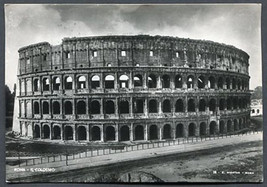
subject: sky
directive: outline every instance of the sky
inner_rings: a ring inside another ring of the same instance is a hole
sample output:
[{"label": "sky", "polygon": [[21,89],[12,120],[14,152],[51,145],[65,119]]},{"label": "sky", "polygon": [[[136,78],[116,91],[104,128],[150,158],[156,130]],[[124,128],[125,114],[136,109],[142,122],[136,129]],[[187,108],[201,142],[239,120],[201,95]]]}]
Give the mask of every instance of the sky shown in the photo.
[{"label": "sky", "polygon": [[79,37],[105,35],[132,35],[141,34],[171,36],[183,38],[209,40],[234,46],[248,53],[250,57],[249,63],[250,81],[250,90],[262,85],[261,56],[261,6],[257,4],[201,4],[183,5],[179,4],[173,5],[91,5],[41,5],[12,4],[5,6],[5,29],[6,33],[5,76],[5,82],[12,91],[17,79],[18,55],[18,49],[24,46],[45,41],[53,45],[60,44],[65,37]]}]

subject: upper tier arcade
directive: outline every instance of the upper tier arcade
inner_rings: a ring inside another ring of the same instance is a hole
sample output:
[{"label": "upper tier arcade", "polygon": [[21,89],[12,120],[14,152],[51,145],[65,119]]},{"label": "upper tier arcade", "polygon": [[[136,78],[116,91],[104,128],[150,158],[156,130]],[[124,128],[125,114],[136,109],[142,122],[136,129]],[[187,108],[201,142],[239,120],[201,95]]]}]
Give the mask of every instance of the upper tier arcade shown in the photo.
[{"label": "upper tier arcade", "polygon": [[248,75],[248,64],[249,55],[243,51],[232,46],[204,40],[196,40],[173,37],[154,36],[144,35],[137,35],[135,36],[103,36],[91,37],[69,38],[64,38],[61,45],[53,46],[46,42],[30,45],[19,49],[19,75],[48,71],[54,71],[68,69],[80,69],[104,67],[128,67],[141,66],[157,67],[161,66],[174,67],[212,69],[235,72]]}]

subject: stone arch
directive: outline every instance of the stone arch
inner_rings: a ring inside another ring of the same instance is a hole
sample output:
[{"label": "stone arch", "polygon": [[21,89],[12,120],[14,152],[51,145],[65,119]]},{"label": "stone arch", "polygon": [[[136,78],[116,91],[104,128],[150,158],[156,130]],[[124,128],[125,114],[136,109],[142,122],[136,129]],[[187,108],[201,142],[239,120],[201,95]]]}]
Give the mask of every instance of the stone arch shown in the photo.
[{"label": "stone arch", "polygon": [[121,127],[120,130],[120,141],[129,141],[130,139],[130,131],[128,126],[126,125],[125,125]]},{"label": "stone arch", "polygon": [[194,76],[190,75],[187,77],[187,88],[194,88]]},{"label": "stone arch", "polygon": [[170,88],[170,76],[165,74],[165,75],[162,76],[162,88]]},{"label": "stone arch", "polygon": [[180,138],[184,136],[184,125],[180,123],[178,125],[177,123],[176,130],[176,138]]},{"label": "stone arch", "polygon": [[182,76],[180,75],[176,75],[175,78],[175,88],[182,88],[183,84],[182,80]]},{"label": "stone arch", "polygon": [[47,101],[43,101],[42,106],[42,108],[43,112],[42,110],[43,114],[49,114],[49,103]]},{"label": "stone arch", "polygon": [[34,127],[34,138],[40,138],[41,130],[39,125],[35,124]]},{"label": "stone arch", "polygon": [[224,110],[225,108],[225,99],[220,99],[219,102],[219,110]]},{"label": "stone arch", "polygon": [[59,90],[60,88],[60,82],[61,82],[59,77],[53,77],[53,90]]},{"label": "stone arch", "polygon": [[236,79],[234,77],[232,80],[232,89],[236,89]]},{"label": "stone arch", "polygon": [[226,101],[227,103],[227,110],[231,110],[232,108],[232,99],[230,97],[226,99],[228,100]]},{"label": "stone arch", "polygon": [[72,103],[71,101],[65,101],[64,105],[65,115],[69,115],[73,114],[73,110]]},{"label": "stone arch", "polygon": [[76,79],[78,80],[77,83],[77,88],[80,89],[85,89],[86,87],[86,77],[83,75],[80,76]]},{"label": "stone arch", "polygon": [[143,85],[142,75],[138,74],[137,73],[134,77],[134,87],[142,87]]},{"label": "stone arch", "polygon": [[154,140],[158,139],[158,127],[155,125],[151,125],[149,128],[149,138],[150,140]]},{"label": "stone arch", "polygon": [[126,75],[121,75],[119,78],[119,82],[120,88],[128,88],[129,86],[129,77]]},{"label": "stone arch", "polygon": [[119,104],[119,108],[120,114],[128,114],[129,112],[129,102],[126,100],[121,100]]},{"label": "stone arch", "polygon": [[175,112],[184,112],[184,108],[183,101],[182,99],[178,99],[175,104]]},{"label": "stone arch", "polygon": [[219,123],[219,133],[222,134],[225,132],[225,124],[223,120],[222,119]]},{"label": "stone arch", "polygon": [[34,79],[34,85],[33,83],[34,91],[39,91],[40,89],[40,84],[39,79]]},{"label": "stone arch", "polygon": [[73,128],[70,126],[65,126],[64,131],[65,136],[64,139],[67,140],[73,140]]},{"label": "stone arch", "polygon": [[99,101],[95,100],[94,99],[91,103],[91,114],[100,114],[100,105]]},{"label": "stone arch", "polygon": [[76,110],[77,108],[77,114],[86,114],[86,102],[82,100],[81,100],[79,101],[78,101],[77,106]]},{"label": "stone arch", "polygon": [[243,129],[242,117],[241,119],[240,117],[239,122],[239,128],[240,130]]},{"label": "stone arch", "polygon": [[93,77],[92,75],[91,82],[91,88],[94,89],[101,87],[100,86],[100,77],[98,75],[94,75]]},{"label": "stone arch", "polygon": [[148,88],[156,88],[157,84],[156,76],[154,74],[150,74],[148,77]]},{"label": "stone arch", "polygon": [[150,100],[149,101],[149,113],[157,113],[158,111],[157,100],[153,99],[152,99]]},{"label": "stone arch", "polygon": [[36,100],[34,103],[34,114],[39,114],[40,113],[39,108],[39,104]]},{"label": "stone arch", "polygon": [[107,100],[105,103],[105,110],[106,114],[114,114],[115,112],[115,106],[113,101],[111,100]]},{"label": "stone arch", "polygon": [[188,136],[191,137],[196,135],[196,125],[194,123],[190,123],[188,127]]},{"label": "stone arch", "polygon": [[200,136],[205,136],[206,135],[207,127],[206,123],[205,122],[201,122],[200,125],[200,129],[199,130]]},{"label": "stone arch", "polygon": [[50,129],[49,125],[45,124],[44,126],[43,124],[43,138],[45,139],[49,139],[50,137]]},{"label": "stone arch", "polygon": [[105,132],[106,137],[106,141],[114,141],[115,140],[115,136],[116,132],[115,134],[115,128],[112,126],[107,126],[106,129],[106,134]]},{"label": "stone arch", "polygon": [[189,99],[188,102],[188,112],[195,112],[195,103],[194,99]]},{"label": "stone arch", "polygon": [[209,134],[211,135],[215,135],[216,133],[217,128],[216,130],[216,125],[217,125],[215,121],[211,121],[209,127]]},{"label": "stone arch", "polygon": [[235,97],[233,99],[233,109],[237,109],[238,107],[238,99],[239,98]]},{"label": "stone arch", "polygon": [[163,128],[163,139],[170,139],[171,137],[171,125],[169,124],[165,124]]},{"label": "stone arch", "polygon": [[199,111],[201,112],[205,112],[206,110],[206,103],[205,99],[200,99],[199,104]]},{"label": "stone arch", "polygon": [[237,119],[234,119],[234,131],[238,131],[239,130],[238,126],[239,128],[238,123]]},{"label": "stone arch", "polygon": [[134,107],[135,107],[135,113],[143,113],[144,112],[144,108],[143,105],[144,107],[144,103],[143,99],[136,99]]},{"label": "stone arch", "polygon": [[209,110],[213,112],[217,111],[216,110],[216,100],[212,98],[211,100],[210,98],[209,105]]},{"label": "stone arch", "polygon": [[82,126],[78,126],[77,131],[77,139],[80,140],[86,140],[87,138],[87,136],[86,127]]},{"label": "stone arch", "polygon": [[67,90],[71,90],[73,87],[73,81],[72,77],[68,76],[66,77],[65,77],[64,81],[65,89]]},{"label": "stone arch", "polygon": [[224,84],[224,80],[223,77],[219,77],[218,80],[218,89],[223,89]]},{"label": "stone arch", "polygon": [[43,87],[43,91],[49,91],[49,79],[45,77],[44,79],[43,77],[42,83]]},{"label": "stone arch", "polygon": [[202,75],[198,77],[198,88],[203,89],[201,88],[205,88],[205,80],[204,75],[203,77]]},{"label": "stone arch", "polygon": [[233,121],[229,120],[227,122],[227,130],[228,134],[230,132],[232,132],[232,122]]},{"label": "stone arch", "polygon": [[170,113],[171,111],[171,104],[169,99],[165,99],[163,102],[163,113]]},{"label": "stone arch", "polygon": [[99,127],[97,126],[93,126],[91,129],[91,133],[92,141],[97,141],[101,140],[101,131]]},{"label": "stone arch", "polygon": [[61,128],[59,126],[55,125],[54,127],[53,125],[53,139],[61,139]]},{"label": "stone arch", "polygon": [[107,75],[105,78],[105,88],[108,89],[114,89],[114,85],[116,85],[114,83],[115,79],[113,75]]},{"label": "stone arch", "polygon": [[215,89],[215,78],[212,76],[210,76],[208,80],[208,87],[211,89]]},{"label": "stone arch", "polygon": [[137,125],[135,128],[135,140],[144,140],[144,129],[142,125]]},{"label": "stone arch", "polygon": [[231,82],[229,77],[227,78],[226,79],[226,85],[227,89],[230,89],[231,87]]},{"label": "stone arch", "polygon": [[53,114],[60,114],[60,103],[58,101],[54,101],[52,105],[53,107]]}]

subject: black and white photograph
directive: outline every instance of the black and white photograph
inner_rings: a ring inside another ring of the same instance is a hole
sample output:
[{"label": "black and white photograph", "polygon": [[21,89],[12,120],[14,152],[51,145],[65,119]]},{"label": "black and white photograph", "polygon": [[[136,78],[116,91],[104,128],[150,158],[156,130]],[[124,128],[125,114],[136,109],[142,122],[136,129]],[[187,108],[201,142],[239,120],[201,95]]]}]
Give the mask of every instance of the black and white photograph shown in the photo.
[{"label": "black and white photograph", "polygon": [[263,183],[263,131],[261,13],[261,3],[202,4],[192,3],[190,4],[5,4],[5,89],[6,117],[5,121],[6,183],[155,183]]}]

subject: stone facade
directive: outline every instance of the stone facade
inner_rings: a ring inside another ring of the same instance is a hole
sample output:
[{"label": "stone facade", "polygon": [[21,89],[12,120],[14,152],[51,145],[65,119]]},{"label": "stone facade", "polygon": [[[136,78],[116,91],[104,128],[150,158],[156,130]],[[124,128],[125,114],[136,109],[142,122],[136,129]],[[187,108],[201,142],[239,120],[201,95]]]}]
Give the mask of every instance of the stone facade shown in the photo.
[{"label": "stone facade", "polygon": [[215,134],[234,133],[246,128],[250,122],[250,94],[249,87],[248,62],[249,56],[244,52],[234,47],[209,41],[196,40],[168,37],[141,35],[135,36],[104,36],[98,37],[64,38],[61,45],[51,46],[48,42],[40,43],[21,48],[19,52],[18,92],[17,101],[19,107],[18,118],[18,123],[12,126],[26,136],[32,136],[37,139],[80,141],[125,141],[175,139],[181,137],[211,135]]}]

